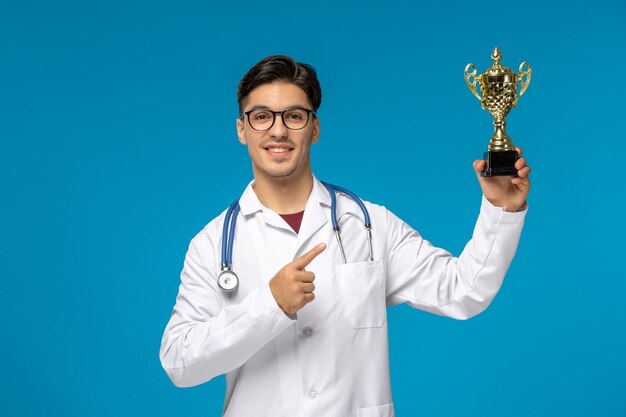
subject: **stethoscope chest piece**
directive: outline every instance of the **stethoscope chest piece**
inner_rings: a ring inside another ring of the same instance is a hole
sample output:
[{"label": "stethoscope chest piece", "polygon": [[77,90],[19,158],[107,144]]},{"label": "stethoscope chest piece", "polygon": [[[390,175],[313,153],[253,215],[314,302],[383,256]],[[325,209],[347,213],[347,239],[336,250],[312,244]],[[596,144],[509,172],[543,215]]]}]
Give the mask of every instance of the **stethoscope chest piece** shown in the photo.
[{"label": "stethoscope chest piece", "polygon": [[218,279],[218,286],[226,292],[231,292],[235,290],[238,286],[238,277],[232,270],[226,269],[219,274]]}]

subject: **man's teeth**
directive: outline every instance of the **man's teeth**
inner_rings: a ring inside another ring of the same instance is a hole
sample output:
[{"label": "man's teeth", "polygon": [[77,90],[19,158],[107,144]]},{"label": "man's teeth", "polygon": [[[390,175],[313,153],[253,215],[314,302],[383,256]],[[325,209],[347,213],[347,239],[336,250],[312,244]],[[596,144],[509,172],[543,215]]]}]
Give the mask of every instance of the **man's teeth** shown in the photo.
[{"label": "man's teeth", "polygon": [[290,149],[286,148],[269,148],[267,149],[271,152],[279,153],[284,152],[286,152]]}]

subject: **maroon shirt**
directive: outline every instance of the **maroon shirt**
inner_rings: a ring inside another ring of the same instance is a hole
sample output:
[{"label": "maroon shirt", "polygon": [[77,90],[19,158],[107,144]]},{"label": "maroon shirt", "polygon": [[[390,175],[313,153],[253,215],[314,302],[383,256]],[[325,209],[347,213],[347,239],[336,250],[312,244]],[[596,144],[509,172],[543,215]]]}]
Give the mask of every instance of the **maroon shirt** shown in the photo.
[{"label": "maroon shirt", "polygon": [[296,233],[296,234],[300,232],[299,231],[301,224],[303,218],[304,210],[302,211],[297,213],[289,214],[280,214],[280,215],[289,225]]}]

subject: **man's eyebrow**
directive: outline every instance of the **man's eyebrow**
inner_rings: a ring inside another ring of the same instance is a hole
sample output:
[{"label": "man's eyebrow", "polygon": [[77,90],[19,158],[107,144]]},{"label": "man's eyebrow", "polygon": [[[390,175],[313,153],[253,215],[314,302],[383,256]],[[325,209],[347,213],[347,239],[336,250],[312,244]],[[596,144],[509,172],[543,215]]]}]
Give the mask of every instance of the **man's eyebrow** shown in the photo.
[{"label": "man's eyebrow", "polygon": [[270,110],[269,107],[262,105],[256,105],[247,111],[264,110]]},{"label": "man's eyebrow", "polygon": [[[256,105],[246,111],[266,110],[273,111],[268,106],[262,105]],[[299,108],[303,108],[306,109],[306,106],[298,104],[294,105],[292,105],[287,107],[280,111],[285,111]]]}]

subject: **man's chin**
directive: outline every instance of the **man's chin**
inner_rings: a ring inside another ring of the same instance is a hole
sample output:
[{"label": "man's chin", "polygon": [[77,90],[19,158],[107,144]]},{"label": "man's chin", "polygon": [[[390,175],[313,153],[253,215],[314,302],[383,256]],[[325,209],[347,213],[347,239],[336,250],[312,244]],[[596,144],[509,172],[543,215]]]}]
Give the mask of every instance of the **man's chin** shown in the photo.
[{"label": "man's chin", "polygon": [[270,169],[264,169],[260,171],[265,175],[270,178],[277,178],[275,179],[284,178],[288,178],[294,176],[297,170],[297,167],[280,167],[282,168]]},{"label": "man's chin", "polygon": [[268,172],[265,174],[269,177],[274,178],[287,178],[293,176],[294,172],[295,174],[295,169],[294,171],[284,172]]}]

